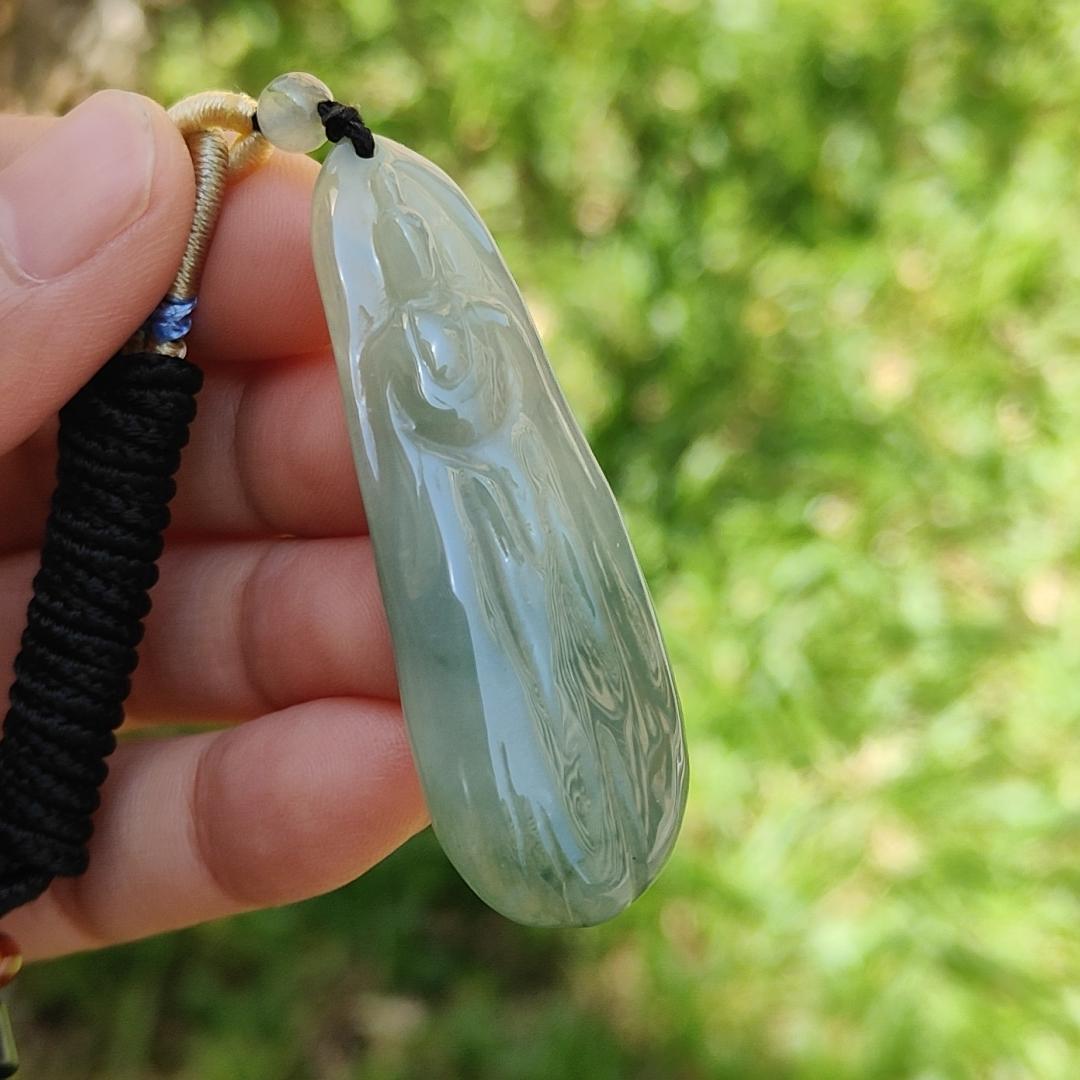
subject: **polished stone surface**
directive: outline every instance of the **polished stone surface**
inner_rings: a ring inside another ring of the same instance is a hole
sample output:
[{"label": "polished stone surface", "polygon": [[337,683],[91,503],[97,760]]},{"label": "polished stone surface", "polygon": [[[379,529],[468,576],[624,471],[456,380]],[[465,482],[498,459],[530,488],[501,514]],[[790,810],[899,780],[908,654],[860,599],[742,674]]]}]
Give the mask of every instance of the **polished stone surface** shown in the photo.
[{"label": "polished stone surface", "polygon": [[313,237],[316,266],[342,381],[356,461],[392,635],[407,726],[436,832],[456,868],[483,899],[510,918],[533,925],[587,925],[615,916],[653,880],[673,847],[685,803],[687,764],[679,703],[649,597],[613,496],[557,385],[523,300],[484,225],[461,191],[435,165],[390,140],[379,138],[373,159],[359,159],[347,143],[334,148],[323,167],[314,197]]},{"label": "polished stone surface", "polygon": [[286,151],[306,153],[319,148],[327,139],[317,108],[319,104],[332,98],[329,88],[314,76],[303,72],[291,72],[275,77],[260,94],[257,104],[257,116],[261,132],[276,147]]}]

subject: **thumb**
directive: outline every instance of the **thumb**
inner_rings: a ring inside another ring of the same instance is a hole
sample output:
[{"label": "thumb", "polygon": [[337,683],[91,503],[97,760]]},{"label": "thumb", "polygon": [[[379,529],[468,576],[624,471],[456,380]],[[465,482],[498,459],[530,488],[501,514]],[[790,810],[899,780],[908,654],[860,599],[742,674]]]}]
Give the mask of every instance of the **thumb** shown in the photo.
[{"label": "thumb", "polygon": [[108,90],[93,96],[54,125],[0,173],[0,455],[20,443],[61,407],[130,336],[168,290],[182,254],[192,215],[194,192],[192,166],[183,140],[160,106],[138,95]]}]

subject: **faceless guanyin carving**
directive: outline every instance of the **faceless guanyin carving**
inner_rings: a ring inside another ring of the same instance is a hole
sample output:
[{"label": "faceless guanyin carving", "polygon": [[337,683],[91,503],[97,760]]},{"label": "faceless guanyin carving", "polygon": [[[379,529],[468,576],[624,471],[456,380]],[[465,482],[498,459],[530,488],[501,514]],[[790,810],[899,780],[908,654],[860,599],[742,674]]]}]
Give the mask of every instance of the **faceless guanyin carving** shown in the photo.
[{"label": "faceless guanyin carving", "polygon": [[654,878],[674,843],[685,799],[686,761],[678,702],[648,595],[611,493],[559,390],[524,304],[485,227],[460,191],[437,167],[389,140],[378,139],[374,159],[360,159],[345,145],[331,152],[316,190],[314,228],[317,268],[347,399],[358,468],[394,642],[403,706],[436,831],[453,862],[482,897],[510,917],[542,926],[596,923],[622,909]]}]

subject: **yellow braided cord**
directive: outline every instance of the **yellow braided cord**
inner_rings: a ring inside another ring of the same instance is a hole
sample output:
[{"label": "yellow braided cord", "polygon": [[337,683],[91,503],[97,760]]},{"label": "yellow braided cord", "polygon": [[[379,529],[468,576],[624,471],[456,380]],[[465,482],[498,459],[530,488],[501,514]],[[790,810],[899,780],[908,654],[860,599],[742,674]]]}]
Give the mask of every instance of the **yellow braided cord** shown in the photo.
[{"label": "yellow braided cord", "polygon": [[252,128],[252,121],[256,108],[256,101],[247,94],[224,91],[208,91],[186,98],[169,109],[169,115],[182,133],[186,136],[197,132],[216,129],[234,133],[239,137],[231,143],[229,155],[229,180],[236,180],[245,176],[267,160],[272,152],[272,144]]}]

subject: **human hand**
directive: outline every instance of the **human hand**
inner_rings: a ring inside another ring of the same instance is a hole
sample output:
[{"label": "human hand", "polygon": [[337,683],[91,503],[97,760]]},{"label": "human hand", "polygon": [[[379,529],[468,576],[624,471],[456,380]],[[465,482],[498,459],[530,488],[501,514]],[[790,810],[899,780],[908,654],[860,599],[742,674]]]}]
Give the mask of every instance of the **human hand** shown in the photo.
[{"label": "human hand", "polygon": [[[29,957],[43,957],[113,943],[245,910],[297,900],[338,886],[363,872],[427,823],[397,701],[392,656],[310,256],[307,216],[317,166],[308,158],[276,153],[270,163],[229,191],[205,274],[189,352],[207,375],[184,464],[124,730],[177,724],[205,726],[205,732],[160,738],[123,739],[112,759],[84,877],[57,880],[41,898],[0,921]],[[171,284],[187,235],[193,204],[192,167],[183,141],[159,105],[134,95],[106,92],[81,105],[66,119],[0,117],[0,659],[10,683],[53,480],[56,412],[140,325]]]}]

